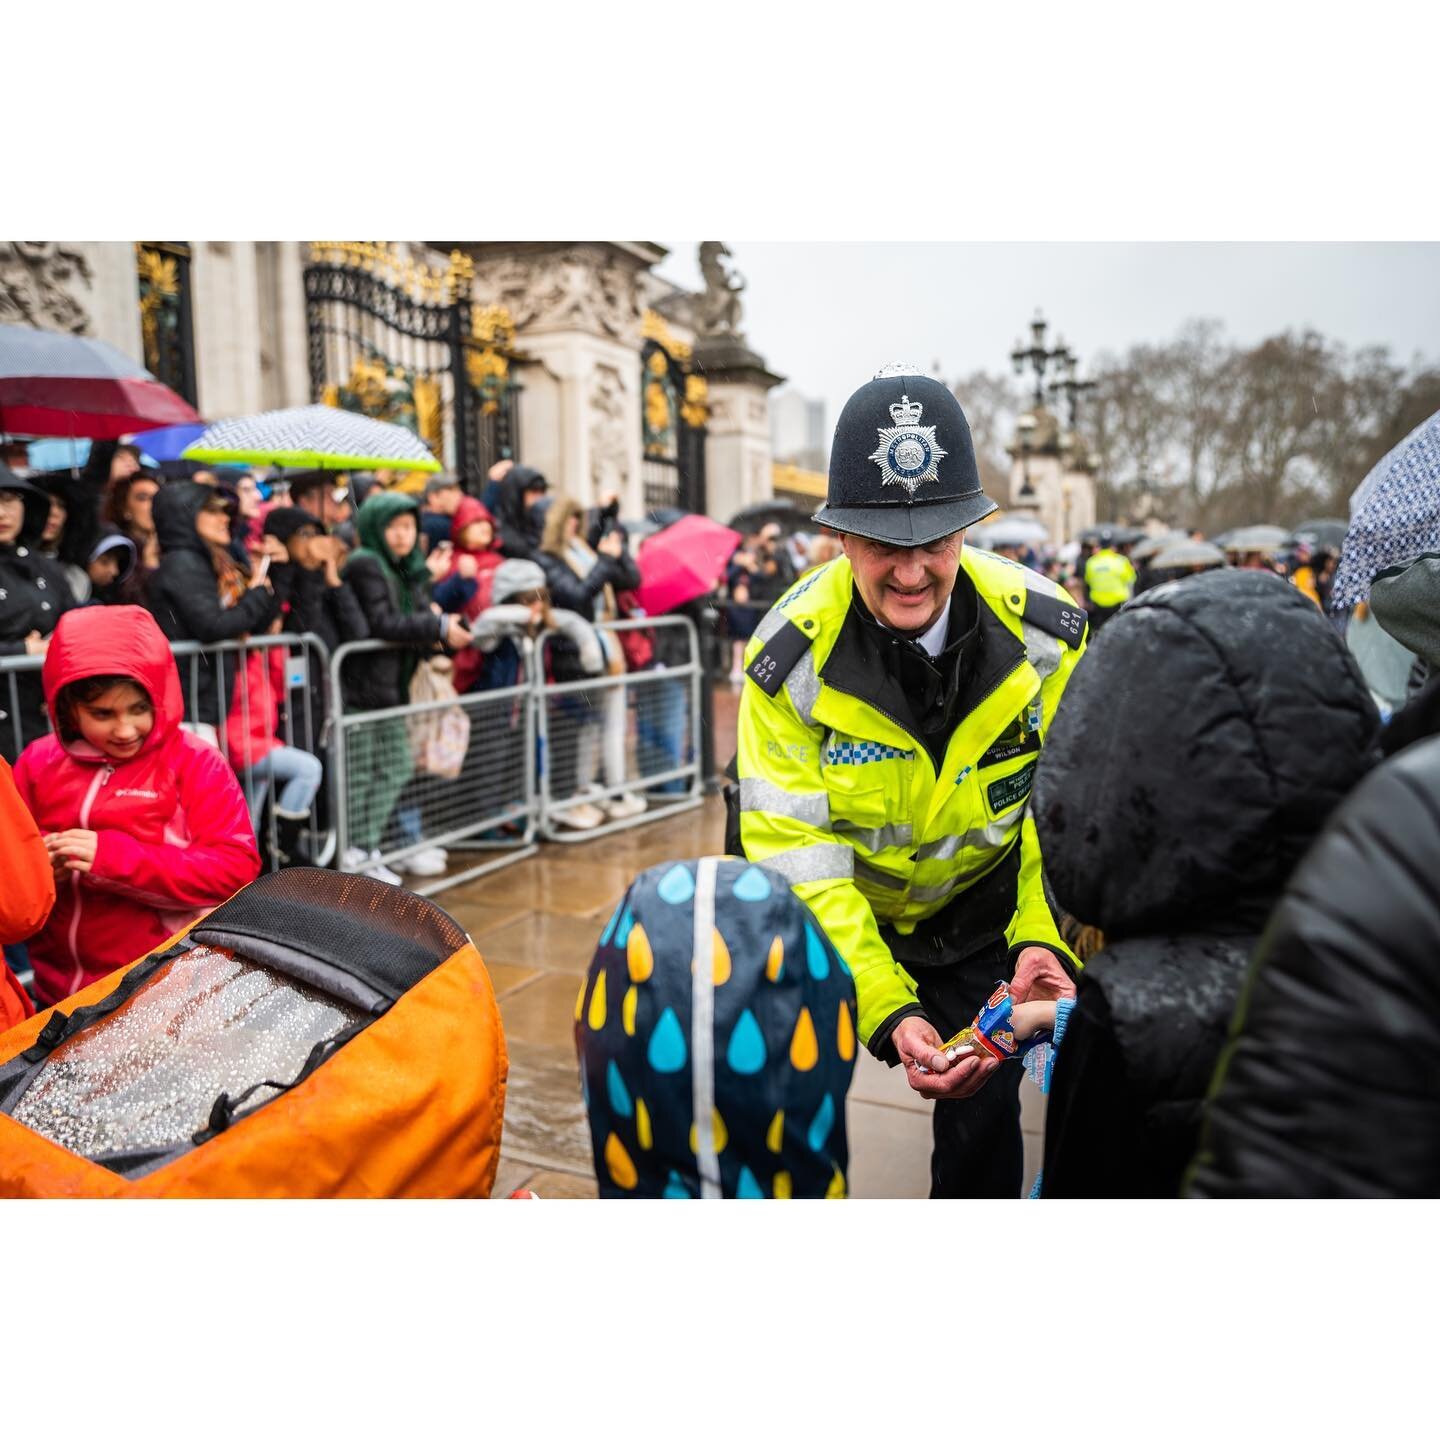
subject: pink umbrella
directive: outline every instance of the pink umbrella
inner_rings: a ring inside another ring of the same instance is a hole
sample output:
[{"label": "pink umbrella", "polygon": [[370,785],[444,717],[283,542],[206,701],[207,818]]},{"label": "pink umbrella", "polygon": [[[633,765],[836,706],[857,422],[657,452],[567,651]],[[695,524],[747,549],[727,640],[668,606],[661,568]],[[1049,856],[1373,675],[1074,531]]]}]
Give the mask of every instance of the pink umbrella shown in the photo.
[{"label": "pink umbrella", "polygon": [[637,604],[649,615],[660,615],[709,592],[726,570],[730,558],[743,539],[738,532],[701,515],[688,515],[643,540],[637,561],[642,581],[635,594]]}]

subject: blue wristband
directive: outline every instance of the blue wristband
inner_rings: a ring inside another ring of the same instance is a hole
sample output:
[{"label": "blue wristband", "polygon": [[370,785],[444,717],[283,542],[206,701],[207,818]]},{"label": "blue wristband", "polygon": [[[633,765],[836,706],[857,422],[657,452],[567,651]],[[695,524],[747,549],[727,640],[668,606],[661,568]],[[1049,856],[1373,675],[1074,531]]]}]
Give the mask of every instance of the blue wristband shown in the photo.
[{"label": "blue wristband", "polygon": [[1053,1047],[1058,1049],[1061,1045],[1070,1015],[1076,1004],[1075,998],[1062,998],[1056,1002],[1056,1015],[1054,1027],[1050,1042]]}]

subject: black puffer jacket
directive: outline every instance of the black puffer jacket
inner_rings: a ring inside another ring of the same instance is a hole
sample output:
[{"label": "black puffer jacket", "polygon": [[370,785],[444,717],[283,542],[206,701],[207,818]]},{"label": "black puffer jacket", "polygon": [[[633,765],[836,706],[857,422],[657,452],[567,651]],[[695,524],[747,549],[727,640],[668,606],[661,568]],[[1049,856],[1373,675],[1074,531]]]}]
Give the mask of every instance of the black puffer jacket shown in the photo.
[{"label": "black puffer jacket", "polygon": [[592,623],[597,619],[596,600],[606,586],[610,584],[616,592],[636,589],[640,584],[640,575],[635,561],[624,552],[619,558],[599,554],[588,575],[582,577],[561,557],[545,552],[538,552],[534,557],[544,570],[552,606],[579,614]]},{"label": "black puffer jacket", "polygon": [[[0,544],[0,656],[23,656],[26,652],[25,637],[34,630],[47,637],[53,631],[60,615],[77,603],[60,562],[40,554],[36,548],[49,515],[49,498],[45,493],[0,464],[0,489],[20,494],[25,514],[15,544]],[[40,669],[25,669],[14,676],[13,690],[10,676],[0,672],[0,755],[13,764],[23,746],[49,732]],[[16,735],[17,715],[20,734]]]},{"label": "black puffer jacket", "polygon": [[1440,1193],[1440,889],[1440,737],[1415,744],[1371,774],[1346,801],[1294,876],[1255,954],[1232,1040],[1224,1055],[1189,1193],[1202,1196],[1289,1197],[1435,1196]]},{"label": "black puffer jacket", "polygon": [[[168,640],[194,640],[208,646],[265,630],[278,611],[273,592],[263,586],[247,590],[231,607],[221,606],[217,573],[208,548],[195,529],[195,522],[206,502],[217,495],[215,488],[177,480],[160,487],[153,503],[153,515],[161,553],[160,563],[148,584],[147,603]],[[186,719],[223,728],[233,698],[237,674],[236,655],[204,656],[179,661]]]},{"label": "black puffer jacket", "polygon": [[510,559],[537,559],[542,537],[542,526],[533,509],[525,506],[524,495],[526,487],[541,477],[539,472],[531,467],[515,464],[500,483],[500,495],[494,513],[500,552]]},{"label": "black puffer jacket", "polygon": [[1034,811],[1050,885],[1059,904],[1082,922],[1102,929],[1106,943],[1080,976],[1078,1002],[1057,1059],[1047,1118],[1043,1185],[1046,1196],[1175,1196],[1196,1143],[1201,1109],[1255,939],[1295,864],[1364,769],[1379,719],[1349,652],[1312,603],[1276,576],[1228,570],[1163,585],[1132,601],[1110,621],[1069,683],[1036,774]]}]

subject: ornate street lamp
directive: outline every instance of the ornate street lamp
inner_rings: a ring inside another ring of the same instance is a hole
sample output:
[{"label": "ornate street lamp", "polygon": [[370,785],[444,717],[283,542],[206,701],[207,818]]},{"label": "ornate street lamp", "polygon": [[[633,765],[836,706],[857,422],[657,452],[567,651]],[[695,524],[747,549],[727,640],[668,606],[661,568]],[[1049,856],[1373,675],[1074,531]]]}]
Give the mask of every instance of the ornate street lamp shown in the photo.
[{"label": "ornate street lamp", "polygon": [[1036,492],[1030,478],[1028,459],[1032,449],[1037,420],[1033,414],[1026,412],[1018,418],[1016,424],[1018,435],[1017,441],[1022,461],[1022,485],[1017,498],[1021,501],[1033,501],[1036,497]]},{"label": "ornate street lamp", "polygon": [[1033,402],[1038,406],[1044,404],[1044,385],[1047,368],[1053,363],[1063,364],[1067,361],[1073,362],[1073,356],[1059,336],[1055,349],[1047,349],[1045,343],[1047,324],[1038,308],[1035,317],[1031,322],[1032,342],[1029,348],[1025,348],[1022,341],[1017,340],[1011,356],[1017,376],[1024,374],[1027,364],[1035,372]]}]

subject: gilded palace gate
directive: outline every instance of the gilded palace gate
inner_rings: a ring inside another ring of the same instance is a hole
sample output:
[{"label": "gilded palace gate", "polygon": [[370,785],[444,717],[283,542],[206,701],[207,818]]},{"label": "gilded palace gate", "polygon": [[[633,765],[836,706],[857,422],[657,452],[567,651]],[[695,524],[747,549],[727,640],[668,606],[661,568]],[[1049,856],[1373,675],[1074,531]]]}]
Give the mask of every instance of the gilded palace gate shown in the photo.
[{"label": "gilded palace gate", "polygon": [[459,476],[472,493],[479,493],[489,467],[502,458],[517,458],[519,386],[511,373],[515,352],[513,325],[504,307],[476,307],[472,298],[474,263],[463,252],[453,251],[445,268],[417,261],[392,242],[321,242],[313,242],[304,275],[311,398],[406,426],[428,444],[448,471]]}]

